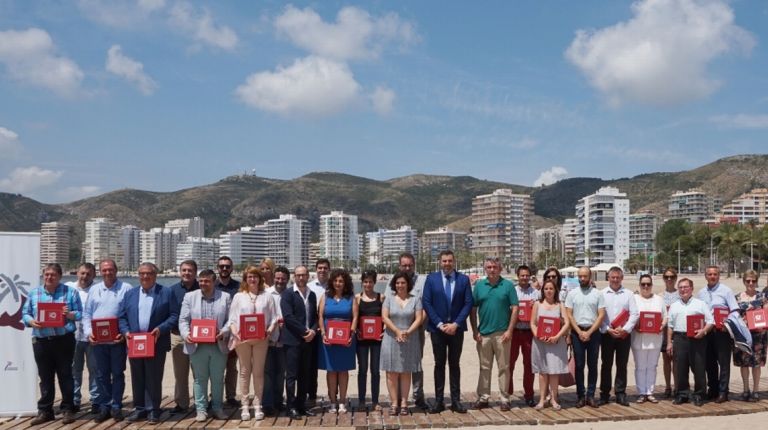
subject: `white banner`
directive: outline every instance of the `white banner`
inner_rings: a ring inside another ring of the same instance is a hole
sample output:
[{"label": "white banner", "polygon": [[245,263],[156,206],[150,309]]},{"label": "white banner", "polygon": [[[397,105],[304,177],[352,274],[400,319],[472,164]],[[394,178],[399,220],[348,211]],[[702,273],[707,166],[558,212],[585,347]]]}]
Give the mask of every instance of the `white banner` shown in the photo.
[{"label": "white banner", "polygon": [[23,304],[26,300],[29,291],[39,285],[40,275],[40,233],[22,233],[0,232],[0,346],[0,407],[0,416],[36,415],[37,411],[37,370],[31,343],[31,328],[26,329],[21,321]]}]

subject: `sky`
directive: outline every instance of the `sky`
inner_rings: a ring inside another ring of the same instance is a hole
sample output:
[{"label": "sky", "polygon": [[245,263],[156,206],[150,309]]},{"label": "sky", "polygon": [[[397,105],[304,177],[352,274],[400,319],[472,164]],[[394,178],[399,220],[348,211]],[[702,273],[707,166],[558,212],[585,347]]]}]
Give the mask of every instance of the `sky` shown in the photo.
[{"label": "sky", "polygon": [[541,186],[568,177],[622,178],[644,173],[688,170],[730,155],[768,152],[768,2],[761,0],[683,0],[417,1],[315,2],[146,0],[0,1],[0,191],[19,193],[47,203],[67,202],[123,188],[168,192],[210,183],[243,173],[286,180],[317,171],[333,171],[382,180],[414,174],[463,175],[520,185]]}]

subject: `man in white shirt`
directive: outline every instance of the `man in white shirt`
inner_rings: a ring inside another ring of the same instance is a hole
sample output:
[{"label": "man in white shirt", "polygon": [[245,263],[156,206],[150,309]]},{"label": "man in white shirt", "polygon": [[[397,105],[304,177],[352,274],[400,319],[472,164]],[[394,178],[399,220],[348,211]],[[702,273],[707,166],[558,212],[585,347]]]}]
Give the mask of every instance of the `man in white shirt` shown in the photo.
[{"label": "man in white shirt", "polygon": [[[75,412],[79,412],[82,398],[82,383],[84,366],[87,365],[88,371],[88,378],[89,392],[92,405],[91,410],[92,414],[99,414],[99,389],[97,379],[96,359],[94,355],[88,339],[83,330],[82,321],[75,321],[77,329],[75,333],[76,343],[72,369],[74,382],[74,395],[73,400]],[[91,263],[87,262],[82,264],[78,267],[77,276],[77,281],[68,282],[65,284],[76,289],[80,297],[83,307],[85,306],[88,294],[96,275],[95,266]]]}]

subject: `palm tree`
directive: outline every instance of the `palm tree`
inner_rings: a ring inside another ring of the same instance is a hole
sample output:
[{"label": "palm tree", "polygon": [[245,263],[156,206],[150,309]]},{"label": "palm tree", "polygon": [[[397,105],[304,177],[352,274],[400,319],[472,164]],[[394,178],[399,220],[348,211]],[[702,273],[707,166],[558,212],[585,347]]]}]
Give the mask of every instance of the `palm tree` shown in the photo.
[{"label": "palm tree", "polygon": [[750,239],[748,231],[738,224],[722,224],[714,233],[714,237],[718,239],[718,249],[721,255],[728,263],[727,271],[729,276],[735,269],[735,263],[736,259],[742,256],[742,245]]}]

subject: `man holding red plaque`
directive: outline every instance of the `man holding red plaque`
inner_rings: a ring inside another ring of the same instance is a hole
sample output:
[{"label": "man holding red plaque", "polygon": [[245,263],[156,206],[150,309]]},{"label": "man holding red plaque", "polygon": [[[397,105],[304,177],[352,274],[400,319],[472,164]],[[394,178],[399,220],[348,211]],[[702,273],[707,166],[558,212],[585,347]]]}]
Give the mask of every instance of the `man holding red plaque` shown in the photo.
[{"label": "man holding red plaque", "polygon": [[[91,288],[89,292],[83,315],[83,329],[85,334],[91,342],[97,362],[98,375],[97,379],[100,386],[99,413],[94,420],[98,423],[104,422],[111,417],[118,421],[122,421],[124,417],[122,410],[122,400],[125,388],[125,379],[124,374],[126,366],[127,353],[123,335],[117,332],[113,339],[105,343],[97,343],[97,338],[92,329],[94,320],[114,319],[116,323],[120,307],[126,293],[133,288],[130,284],[123,282],[117,278],[117,266],[113,259],[105,259],[100,262],[99,269],[103,280]],[[117,327],[115,323],[115,332]]]},{"label": "man holding red plaque", "polygon": [[513,379],[514,369],[518,358],[522,353],[523,365],[523,389],[525,402],[530,407],[535,406],[533,387],[534,381],[534,375],[531,363],[531,359],[533,336],[530,326],[530,321],[533,302],[540,300],[540,290],[533,287],[531,283],[531,269],[525,265],[521,265],[516,270],[518,284],[515,288],[517,297],[519,301],[519,312],[517,316],[511,343],[511,355],[509,363],[509,384],[508,393],[514,393]]},{"label": "man holding red plaque", "polygon": [[601,325],[601,361],[600,404],[605,404],[609,402],[612,383],[612,369],[615,358],[616,366],[615,388],[616,403],[625,406],[629,406],[626,394],[628,363],[631,346],[631,339],[630,335],[638,320],[639,314],[633,293],[622,286],[623,272],[621,268],[614,266],[608,272],[609,287],[601,291],[603,295],[606,308],[606,316]]},{"label": "man holding red plaque", "polygon": [[[120,331],[132,344],[143,341],[151,343],[145,348],[154,349],[154,355],[144,358],[129,358],[131,370],[131,379],[135,410],[127,417],[128,421],[135,422],[147,419],[150,424],[158,424],[161,412],[160,403],[162,399],[162,385],[166,355],[170,348],[170,331],[178,322],[178,307],[175,297],[171,288],[156,284],[158,269],[153,263],[142,263],[138,269],[140,288],[135,288],[127,292],[119,310]],[[151,408],[146,407],[147,403],[151,404]],[[139,336],[143,337],[140,341]]]},{"label": "man holding red plaque", "polygon": [[[707,382],[708,386],[707,399],[715,399],[716,404],[728,401],[732,343],[730,335],[722,326],[711,331],[707,336],[707,351],[706,355],[707,367]],[[708,266],[705,271],[707,286],[699,292],[698,298],[703,301],[713,310],[718,307],[727,309],[729,316],[734,315],[738,316],[739,307],[732,289],[720,282],[720,272],[718,266]]]},{"label": "man holding red plaque", "polygon": [[[674,357],[675,397],[673,404],[677,405],[688,402],[691,397],[688,375],[690,369],[694,375],[694,390],[692,398],[693,402],[697,407],[703,405],[704,397],[706,390],[706,353],[707,345],[705,335],[713,329],[714,321],[712,312],[705,302],[693,297],[693,282],[687,278],[682,278],[678,283],[678,291],[681,298],[670,306],[668,314],[667,354]],[[695,315],[704,315],[705,326],[695,332],[693,337],[689,337],[688,317]]]},{"label": "man holding red plaque", "polygon": [[[75,421],[73,398],[74,394],[74,382],[72,372],[72,366],[75,347],[75,321],[80,320],[82,309],[80,298],[75,289],[61,283],[62,271],[60,264],[55,263],[46,265],[43,271],[43,285],[29,291],[23,310],[23,322],[28,327],[32,327],[33,350],[40,380],[40,398],[37,405],[39,414],[28,424],[38,425],[55,419],[53,406],[55,397],[55,383],[57,377],[62,391],[60,408],[64,411],[63,424],[69,424]],[[64,317],[63,324],[59,327],[42,327],[38,321],[38,306],[43,303],[61,303]]]},{"label": "man holding red plaque", "polygon": [[477,389],[478,400],[473,407],[480,409],[488,407],[491,393],[491,380],[494,357],[498,368],[498,383],[501,400],[500,410],[505,411],[510,410],[510,383],[512,371],[508,362],[510,355],[510,342],[515,338],[514,329],[517,320],[518,302],[518,297],[512,282],[501,277],[501,264],[498,258],[490,257],[485,259],[484,268],[487,278],[476,281],[472,292],[474,305],[470,314],[470,323],[477,346],[480,368]]}]

